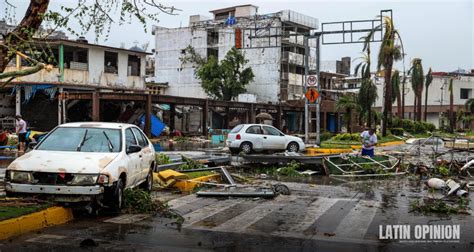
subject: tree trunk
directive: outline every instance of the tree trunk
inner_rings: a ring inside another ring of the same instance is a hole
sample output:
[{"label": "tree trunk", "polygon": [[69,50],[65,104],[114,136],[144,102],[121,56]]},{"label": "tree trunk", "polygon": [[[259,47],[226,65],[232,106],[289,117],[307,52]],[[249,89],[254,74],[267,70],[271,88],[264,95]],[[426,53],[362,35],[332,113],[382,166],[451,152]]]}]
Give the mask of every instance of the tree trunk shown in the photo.
[{"label": "tree trunk", "polygon": [[451,133],[453,133],[455,129],[454,110],[454,98],[452,89],[451,88],[450,95],[450,106],[449,110],[450,122]]},{"label": "tree trunk", "polygon": [[402,114],[401,99],[401,94],[399,91],[399,94],[397,96],[397,112],[398,118],[402,119]]},{"label": "tree trunk", "polygon": [[385,82],[385,96],[383,118],[382,132],[382,136],[386,136],[387,134],[387,127],[391,126],[392,101],[391,99],[392,95],[391,75],[393,62],[393,58],[390,56],[385,58],[385,62],[388,64],[385,64],[385,70],[384,74]]},{"label": "tree trunk", "polygon": [[346,124],[347,128],[347,131],[350,133],[352,133],[351,126],[352,117],[352,113],[350,112],[353,112],[349,109],[346,110],[346,111],[348,115],[348,119],[346,123],[348,124]]},{"label": "tree trunk", "polygon": [[422,88],[420,88],[418,92],[418,97],[417,101],[418,99],[417,108],[417,121],[421,121],[422,115]]},{"label": "tree trunk", "polygon": [[[31,36],[29,34],[38,30],[43,20],[44,15],[47,10],[49,4],[49,0],[31,0],[29,5],[23,18],[19,25],[11,32],[10,32],[5,36],[4,43],[6,46],[13,47],[17,47],[17,45],[25,42],[18,42],[21,40],[30,40]],[[8,55],[8,49],[3,45],[0,49],[0,72],[4,72],[7,65],[13,58],[14,54]]]},{"label": "tree trunk", "polygon": [[428,99],[428,87],[427,85],[425,92],[425,100],[424,115],[424,120],[426,123],[427,119],[427,109],[428,103],[427,105]]},{"label": "tree trunk", "polygon": [[372,120],[371,121],[372,117],[372,110],[370,107],[368,110],[368,115],[367,124],[368,128],[371,128],[371,124]]},{"label": "tree trunk", "polygon": [[417,95],[415,90],[414,92],[414,97],[413,112],[413,121],[415,121],[417,117]]},{"label": "tree trunk", "polygon": [[402,85],[402,89],[400,93],[402,99],[401,112],[401,119],[404,119],[405,109],[405,96],[404,92],[405,88],[405,80],[406,82],[405,71],[404,73]]}]

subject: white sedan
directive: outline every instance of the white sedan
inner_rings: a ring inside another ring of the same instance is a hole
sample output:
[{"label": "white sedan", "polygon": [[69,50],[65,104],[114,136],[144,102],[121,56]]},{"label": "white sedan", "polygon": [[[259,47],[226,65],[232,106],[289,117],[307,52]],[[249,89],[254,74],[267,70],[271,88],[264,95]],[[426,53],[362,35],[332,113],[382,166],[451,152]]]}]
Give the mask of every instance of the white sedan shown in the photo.
[{"label": "white sedan", "polygon": [[232,153],[243,152],[247,154],[254,151],[275,150],[287,150],[290,152],[304,151],[305,145],[301,138],[287,135],[284,134],[273,126],[261,124],[240,124],[233,128],[229,134],[226,143]]},{"label": "white sedan", "polygon": [[153,145],[139,128],[134,125],[114,123],[87,122],[62,124],[53,130],[31,151],[18,158],[7,167],[5,179],[7,195],[26,194],[44,195],[61,202],[87,202],[93,206],[106,206],[118,211],[122,206],[124,189],[140,186],[147,190],[151,190],[153,181],[153,171],[155,167],[155,151]]}]

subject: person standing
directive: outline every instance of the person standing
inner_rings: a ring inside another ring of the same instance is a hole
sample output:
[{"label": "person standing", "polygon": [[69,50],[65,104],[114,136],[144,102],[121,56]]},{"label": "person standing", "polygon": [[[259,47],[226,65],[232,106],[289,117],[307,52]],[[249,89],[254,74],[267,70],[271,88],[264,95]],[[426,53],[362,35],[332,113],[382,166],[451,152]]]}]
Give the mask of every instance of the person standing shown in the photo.
[{"label": "person standing", "polygon": [[374,152],[375,146],[377,142],[377,137],[375,133],[375,129],[371,128],[371,129],[364,131],[360,134],[362,145],[362,156],[365,156],[374,157]]},{"label": "person standing", "polygon": [[23,120],[21,115],[17,115],[15,116],[16,120],[16,133],[18,136],[19,147],[18,150],[21,154],[22,153],[25,151],[25,147],[27,128],[27,123]]}]

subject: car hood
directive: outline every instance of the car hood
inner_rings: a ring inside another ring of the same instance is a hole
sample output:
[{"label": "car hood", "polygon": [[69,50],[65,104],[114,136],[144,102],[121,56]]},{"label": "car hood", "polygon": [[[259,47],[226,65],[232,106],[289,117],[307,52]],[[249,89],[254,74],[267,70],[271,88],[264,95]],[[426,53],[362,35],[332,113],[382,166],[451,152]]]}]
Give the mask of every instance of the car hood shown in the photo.
[{"label": "car hood", "polygon": [[6,169],[10,170],[31,171],[46,172],[84,173],[99,173],[113,160],[120,154],[118,153],[105,153],[83,152],[55,151],[47,151],[33,150],[27,153],[13,161]]}]

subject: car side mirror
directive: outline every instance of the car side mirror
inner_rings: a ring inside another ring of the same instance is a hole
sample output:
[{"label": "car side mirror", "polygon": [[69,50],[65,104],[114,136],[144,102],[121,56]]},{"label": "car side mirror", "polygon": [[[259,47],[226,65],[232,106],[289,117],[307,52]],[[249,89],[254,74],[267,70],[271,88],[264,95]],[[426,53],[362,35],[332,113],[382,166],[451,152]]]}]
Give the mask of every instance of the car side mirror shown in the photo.
[{"label": "car side mirror", "polygon": [[136,153],[140,151],[141,151],[142,147],[137,145],[132,145],[128,147],[126,151],[127,154]]}]

